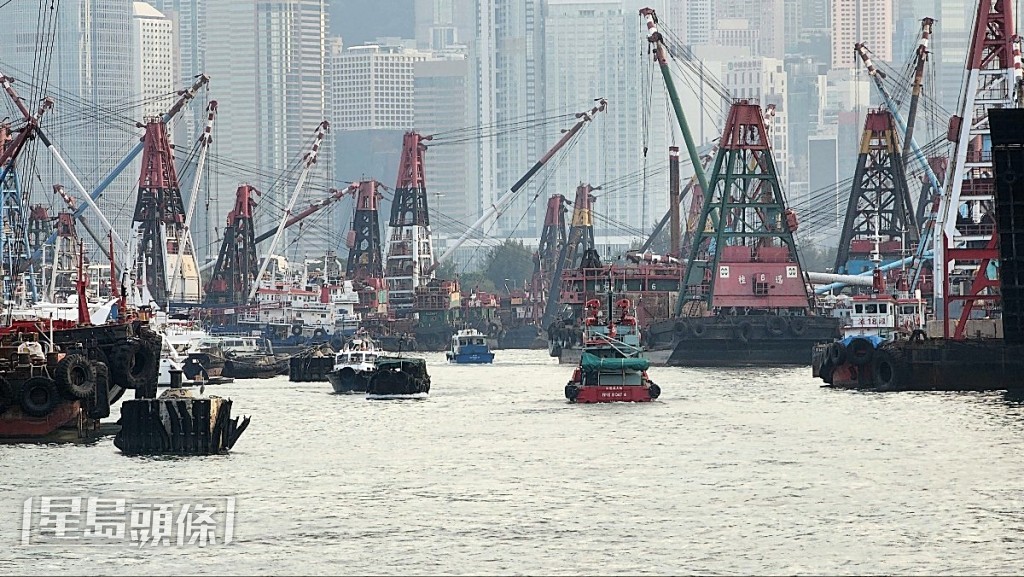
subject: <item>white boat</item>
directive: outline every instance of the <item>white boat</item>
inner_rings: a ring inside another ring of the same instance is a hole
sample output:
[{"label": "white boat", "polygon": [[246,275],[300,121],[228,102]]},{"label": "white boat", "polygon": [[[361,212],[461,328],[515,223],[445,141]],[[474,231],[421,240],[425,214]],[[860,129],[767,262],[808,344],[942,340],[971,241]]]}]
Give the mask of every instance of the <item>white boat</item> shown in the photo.
[{"label": "white boat", "polygon": [[383,352],[375,341],[365,336],[357,336],[346,343],[340,352],[336,353],[332,371],[327,374],[327,378],[336,393],[365,392],[370,376],[374,373],[376,360]]}]

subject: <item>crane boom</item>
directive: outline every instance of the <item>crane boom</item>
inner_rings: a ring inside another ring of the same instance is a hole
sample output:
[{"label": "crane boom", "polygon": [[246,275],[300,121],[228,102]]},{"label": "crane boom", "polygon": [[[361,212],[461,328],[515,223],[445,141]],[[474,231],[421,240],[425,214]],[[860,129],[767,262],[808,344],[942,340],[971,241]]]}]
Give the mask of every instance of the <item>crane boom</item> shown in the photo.
[{"label": "crane boom", "polygon": [[926,17],[922,21],[922,33],[915,52],[915,69],[913,85],[902,154],[905,158],[910,152],[922,88],[925,63],[928,57],[928,46],[932,30],[934,19]]},{"label": "crane boom", "polygon": [[[316,163],[318,151],[325,134],[329,129],[329,122],[325,120],[319,124],[311,150],[306,153],[304,165],[285,211],[286,215],[290,213],[296,202],[312,165]],[[258,289],[260,281],[268,266],[275,249],[285,228],[286,220],[282,219],[277,229],[271,244],[256,276],[246,301],[252,301]]]},{"label": "crane boom", "polygon": [[[204,130],[199,140],[200,146],[200,152],[194,175],[193,185],[186,214],[182,233],[187,246],[191,247],[193,255],[195,254],[195,245],[191,235],[190,226],[198,200],[199,189],[202,179],[202,173],[209,147],[212,140],[212,128],[218,105],[217,100],[209,101],[207,108],[208,116]],[[185,253],[184,249],[179,257],[173,261],[168,279],[174,282]]]},{"label": "crane boom", "polygon": [[[37,127],[36,131],[41,140],[84,197],[87,204],[80,206],[74,213],[75,218],[81,220],[86,208],[92,208],[99,216],[101,220],[105,219],[94,203],[102,193],[141,152],[144,146],[141,140],[135,146],[96,187],[91,193],[87,193],[81,183],[42,130]],[[184,106],[187,102],[194,98],[199,89],[209,82],[209,76],[205,74],[200,74],[192,86],[182,91],[178,100],[161,118],[165,122],[171,120]],[[35,250],[30,258],[30,262],[38,262],[42,252],[41,247],[55,242],[57,234],[55,229],[39,249]],[[112,232],[122,248],[126,246],[123,240],[118,237],[116,232]],[[113,231],[108,222],[103,223],[109,230]]]},{"label": "crane boom", "polygon": [[708,182],[700,161],[700,155],[695,145],[672,78],[667,59],[667,50],[664,44],[663,37],[657,28],[658,20],[656,13],[652,8],[643,8],[638,12],[645,20],[648,34],[647,39],[653,46],[655,58],[658,62],[677,120],[679,124],[694,171],[702,190],[708,191]]},{"label": "crane boom", "polygon": [[428,275],[439,267],[446,260],[477,230],[487,221],[504,210],[516,194],[527,182],[534,175],[589,122],[593,120],[598,112],[606,110],[608,102],[603,98],[599,98],[596,105],[588,111],[578,113],[574,116],[579,120],[572,127],[565,132],[561,139],[544,154],[511,188],[496,201],[488,207],[478,219],[425,271]]},{"label": "crane boom", "polygon": [[[316,212],[329,205],[340,200],[346,196],[353,194],[358,191],[359,187],[358,183],[353,183],[343,189],[329,189],[330,196],[311,204],[305,209],[289,218],[285,223],[283,227],[287,228],[310,216]],[[255,238],[255,243],[259,243],[269,238],[275,234],[275,230],[268,230]]]}]

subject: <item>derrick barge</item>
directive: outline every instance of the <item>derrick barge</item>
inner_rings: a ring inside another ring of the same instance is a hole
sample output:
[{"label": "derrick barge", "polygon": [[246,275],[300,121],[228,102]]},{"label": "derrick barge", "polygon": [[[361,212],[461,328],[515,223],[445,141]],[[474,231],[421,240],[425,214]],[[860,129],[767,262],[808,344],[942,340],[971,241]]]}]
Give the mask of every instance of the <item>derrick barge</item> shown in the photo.
[{"label": "derrick barge", "polygon": [[[946,263],[975,261],[978,271],[974,277],[953,276],[959,271],[953,266],[948,267],[943,281],[945,298],[941,337],[930,338],[924,330],[915,331],[910,338],[881,343],[874,347],[861,346],[862,352],[853,352],[853,342],[845,350],[836,343],[816,346],[813,351],[812,374],[834,387],[903,391],[971,391],[1004,390],[1018,392],[1024,389],[1024,231],[1021,213],[1024,206],[1024,182],[1016,167],[1024,167],[1024,108],[988,109],[992,147],[990,155],[992,172],[979,172],[975,178],[965,179],[963,185],[974,192],[989,191],[994,201],[995,213],[990,225],[991,238],[982,245],[953,249],[948,238],[944,242]],[[989,263],[999,260],[999,281],[988,279]],[[991,327],[990,338],[983,337],[979,327]],[[951,308],[960,318],[951,319]],[[961,304],[957,313],[952,303]],[[956,293],[949,288],[958,285]]]}]

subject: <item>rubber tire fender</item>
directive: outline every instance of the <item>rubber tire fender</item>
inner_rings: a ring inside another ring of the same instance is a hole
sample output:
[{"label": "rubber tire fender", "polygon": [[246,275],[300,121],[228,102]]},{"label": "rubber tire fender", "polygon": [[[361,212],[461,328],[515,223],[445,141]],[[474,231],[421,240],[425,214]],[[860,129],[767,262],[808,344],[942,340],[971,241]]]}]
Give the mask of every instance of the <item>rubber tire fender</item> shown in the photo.
[{"label": "rubber tire fender", "polygon": [[783,334],[789,326],[785,318],[775,315],[769,315],[766,321],[766,328],[768,333],[774,336],[779,336]]},{"label": "rubber tire fender", "polygon": [[29,379],[23,383],[20,398],[20,405],[23,412],[27,415],[34,417],[43,417],[49,414],[60,402],[60,395],[56,383],[48,377],[37,376]]},{"label": "rubber tire fender", "polygon": [[795,316],[789,320],[789,329],[794,336],[802,336],[806,332],[807,324],[806,318],[801,316]]},{"label": "rubber tire fender", "polygon": [[827,356],[828,360],[834,367],[842,365],[847,360],[847,347],[842,342],[836,341],[829,345]]},{"label": "rubber tire fender", "polygon": [[745,343],[749,342],[752,335],[752,324],[748,321],[742,321],[737,327],[737,335],[740,340]]},{"label": "rubber tire fender", "polygon": [[660,387],[654,383],[650,383],[648,392],[651,399],[656,399],[660,397],[661,391]]},{"label": "rubber tire fender", "polygon": [[856,366],[861,366],[868,365],[871,361],[874,354],[875,350],[872,344],[869,340],[862,338],[854,338],[847,347],[847,357],[849,362]]},{"label": "rubber tire fender", "polygon": [[566,385],[565,390],[565,395],[567,399],[571,402],[576,402],[579,394],[580,390],[578,386],[570,383]]},{"label": "rubber tire fender", "polygon": [[92,397],[96,387],[96,372],[94,366],[85,356],[78,354],[69,354],[59,361],[55,369],[53,377],[60,392],[68,398],[82,400]]},{"label": "rubber tire fender", "polygon": [[691,324],[691,332],[693,336],[699,338],[703,336],[706,332],[707,328],[703,318],[697,320]]}]

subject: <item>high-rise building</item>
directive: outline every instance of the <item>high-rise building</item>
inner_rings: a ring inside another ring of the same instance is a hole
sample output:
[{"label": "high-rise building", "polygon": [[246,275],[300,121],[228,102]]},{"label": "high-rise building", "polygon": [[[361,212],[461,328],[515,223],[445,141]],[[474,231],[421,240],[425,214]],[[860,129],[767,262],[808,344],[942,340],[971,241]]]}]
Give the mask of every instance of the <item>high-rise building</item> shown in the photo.
[{"label": "high-rise building", "polygon": [[861,67],[859,59],[854,52],[854,45],[859,42],[864,42],[874,55],[874,60],[893,62],[893,32],[894,28],[893,7],[893,0],[832,0],[831,14],[832,48],[832,69]]},{"label": "high-rise building", "polygon": [[[171,20],[174,39],[175,55],[175,90],[180,90],[192,84],[197,76],[206,72],[206,0],[148,0],[150,4]],[[204,90],[187,109],[181,112],[182,119],[173,126],[174,132],[173,137],[176,143],[192,144],[202,131],[206,120],[205,107],[207,103],[207,94]]]},{"label": "high-rise building", "polygon": [[962,88],[973,24],[978,5],[977,1],[957,0],[935,0],[934,11],[935,24],[931,47],[932,53],[931,57],[938,79],[939,96],[942,107],[951,113],[957,110]]},{"label": "high-rise building", "polygon": [[[655,71],[656,64],[645,57],[637,58],[635,48],[645,41],[645,31],[636,11],[620,0],[548,0],[544,21],[544,108],[564,112],[582,112],[594,107],[596,97],[608,99],[607,110],[597,114],[572,147],[558,153],[564,157],[550,162],[551,176],[536,176],[537,181],[547,180],[547,186],[532,208],[530,218],[542,219],[546,205],[544,199],[557,192],[572,198],[579,183],[587,183],[596,187],[606,183],[616,183],[596,193],[598,200],[593,210],[605,218],[597,226],[598,236],[629,236],[641,243],[668,208],[668,180],[664,170],[668,157],[669,135],[675,128],[675,118],[667,115],[667,100],[661,78]],[[546,128],[543,145],[550,148],[576,119],[570,118]],[[509,215],[519,219],[522,212]]]},{"label": "high-rise building", "polygon": [[724,83],[735,99],[748,99],[760,105],[764,111],[771,105],[775,106],[773,119],[767,125],[779,180],[784,189],[788,189],[789,179],[789,113],[787,104],[788,90],[788,77],[783,61],[771,58],[756,58],[745,60],[727,62]]},{"label": "high-rise building", "polygon": [[[477,187],[477,164],[471,161],[475,152],[475,143],[465,137],[465,133],[460,131],[458,137],[452,138],[450,143],[433,146],[428,142],[428,149],[425,155],[426,179],[433,232],[462,233],[464,224],[470,224],[477,219],[481,211],[479,193]],[[469,63],[463,54],[452,54],[448,58],[415,62],[414,126],[416,130],[425,135],[454,131],[473,126]]]},{"label": "high-rise building", "polygon": [[735,32],[742,20],[754,43],[751,47],[755,56],[783,59],[785,52],[785,13],[783,0],[720,0],[714,3],[716,29],[722,26]]},{"label": "high-rise building", "polygon": [[[51,26],[40,26],[39,10],[49,11],[49,5],[27,2],[10,3],[3,8],[3,26],[9,33],[0,44],[0,71],[18,80],[14,87],[32,108],[43,96],[52,96],[56,102],[54,109],[44,115],[41,125],[86,188],[91,191],[138,142],[135,122],[143,120],[143,111],[133,90],[132,21],[132,4],[123,0],[67,0],[52,14]],[[98,204],[123,239],[128,237],[138,175],[126,170],[106,188]],[[39,173],[20,182],[31,191],[31,202],[53,202],[52,183],[65,183],[71,192],[69,179],[55,162],[39,147],[33,169]],[[96,231],[103,235],[103,229],[89,211],[87,216]],[[27,160],[22,166],[33,165]]]},{"label": "high-rise building", "polygon": [[[479,0],[478,5],[477,37],[472,49],[473,76],[476,80],[474,97],[477,125],[488,125],[507,128],[494,137],[481,139],[477,156],[480,160],[480,187],[483,207],[493,203],[505,192],[536,162],[543,150],[541,131],[507,131],[511,123],[535,119],[544,108],[541,101],[544,86],[543,69],[542,0]],[[526,210],[539,189],[539,182],[535,180],[526,185],[493,227],[487,226],[493,236],[518,235],[532,237],[539,234],[537,212]],[[574,31],[573,38],[581,36]]]},{"label": "high-rise building", "polygon": [[134,64],[133,68],[134,86],[134,93],[144,100],[143,114],[148,117],[163,114],[175,100],[176,68],[175,64],[176,56],[171,19],[146,2],[135,1],[133,5],[132,31]]},{"label": "high-rise building", "polygon": [[[210,98],[219,102],[210,167],[215,175],[207,203],[208,215],[205,231],[193,226],[197,246],[214,258],[227,215],[233,204],[235,187],[242,182],[249,182],[262,192],[256,211],[256,229],[263,230],[276,226],[292,193],[301,168],[301,159],[309,151],[319,124],[328,117],[326,89],[327,25],[326,0],[248,0],[225,2],[208,2],[205,7],[206,71],[210,76]],[[339,245],[341,232],[334,224],[333,210],[302,223],[301,242],[295,242],[300,229],[291,230],[274,251],[298,262],[306,253],[319,256]],[[325,197],[325,180],[330,180],[332,165],[330,140],[325,140],[297,207]]]},{"label": "high-rise building", "polygon": [[397,46],[384,46],[375,44],[349,47],[333,59],[332,80],[332,105],[337,131],[373,130],[412,130],[414,117],[413,102],[415,64],[432,58],[430,53]]},{"label": "high-rise building", "polygon": [[415,14],[415,34],[417,47],[421,49],[443,50],[453,45],[466,45],[474,39],[476,27],[476,0],[415,0],[414,8]]}]

